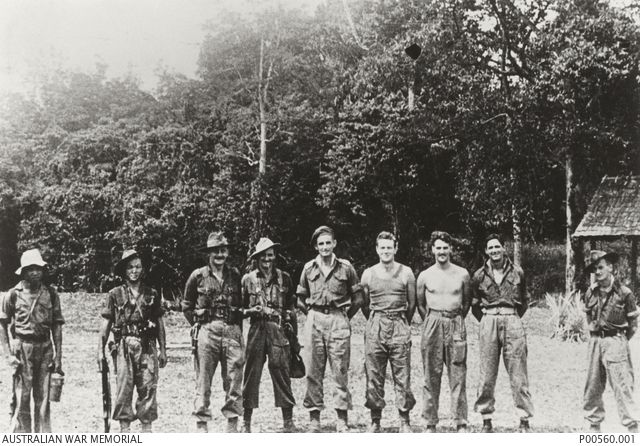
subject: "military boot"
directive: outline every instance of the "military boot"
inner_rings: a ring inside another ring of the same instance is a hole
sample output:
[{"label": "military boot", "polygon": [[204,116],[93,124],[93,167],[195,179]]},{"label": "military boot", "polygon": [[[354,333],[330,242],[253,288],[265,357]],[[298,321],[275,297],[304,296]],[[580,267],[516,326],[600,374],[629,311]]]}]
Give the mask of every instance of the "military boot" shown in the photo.
[{"label": "military boot", "polygon": [[493,430],[492,423],[491,419],[485,419],[483,422],[483,426],[481,432],[484,433],[493,433]]},{"label": "military boot", "polygon": [[309,412],[310,416],[310,421],[309,432],[313,433],[317,433],[321,432],[320,415],[320,411],[318,410],[313,410]]},{"label": "military boot", "polygon": [[530,433],[530,425],[528,419],[521,419],[520,422],[519,431],[522,433]]},{"label": "military boot", "polygon": [[436,433],[436,425],[427,425],[425,431],[427,433]]},{"label": "military boot", "polygon": [[636,423],[634,423],[627,426],[628,432],[633,433],[638,433],[638,424]]},{"label": "military boot", "polygon": [[399,411],[399,433],[411,433],[412,431],[410,425],[410,416],[408,410],[407,412],[403,411]]},{"label": "military boot", "polygon": [[150,422],[141,422],[141,432],[146,433],[151,433],[152,431],[152,423]]},{"label": "military boot", "polygon": [[349,432],[348,421],[348,412],[347,410],[343,410],[337,409],[336,411],[337,415],[336,426],[336,432],[341,433],[345,433]]},{"label": "military boot", "polygon": [[130,421],[128,420],[120,420],[119,422],[120,428],[120,432],[123,433],[130,433]]},{"label": "military boot", "polygon": [[207,423],[206,421],[198,421],[196,424],[196,428],[198,433],[206,433],[208,432],[208,428]]},{"label": "military boot", "polygon": [[601,432],[600,424],[596,423],[592,423],[590,426],[590,432],[599,433]]},{"label": "military boot", "polygon": [[283,432],[287,433],[291,433],[296,432],[296,427],[293,421],[293,407],[284,407],[281,409],[283,420]]},{"label": "military boot", "polygon": [[228,418],[227,420],[227,424],[225,429],[225,433],[237,433],[238,431],[237,426],[238,428],[238,417],[234,417],[232,418]]},{"label": "military boot", "polygon": [[381,423],[381,413],[382,411],[378,409],[372,409],[371,412],[371,423],[367,430],[367,432],[372,433],[377,433],[381,432],[380,421]]},{"label": "military boot", "polygon": [[251,433],[251,425],[252,415],[253,409],[245,408],[244,407],[243,424],[243,425],[241,429],[241,432],[246,433]]}]

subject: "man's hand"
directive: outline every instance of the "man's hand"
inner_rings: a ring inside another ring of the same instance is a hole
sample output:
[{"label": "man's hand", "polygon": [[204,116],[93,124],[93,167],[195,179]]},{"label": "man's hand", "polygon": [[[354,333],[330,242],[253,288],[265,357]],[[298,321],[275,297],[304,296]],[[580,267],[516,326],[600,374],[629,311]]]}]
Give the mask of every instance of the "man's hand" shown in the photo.
[{"label": "man's hand", "polygon": [[103,348],[98,352],[97,359],[98,372],[102,373],[102,366],[104,359],[105,361],[104,348]]},{"label": "man's hand", "polygon": [[158,360],[159,366],[160,368],[164,368],[166,366],[167,360],[166,352],[163,350],[161,350],[158,355]]},{"label": "man's hand", "polygon": [[245,315],[249,316],[262,314],[263,312],[263,307],[260,305],[258,305],[253,307],[245,309],[244,312]]},{"label": "man's hand", "polygon": [[20,361],[19,360],[14,354],[8,356],[8,364],[12,371],[12,373],[15,373],[20,365]]}]

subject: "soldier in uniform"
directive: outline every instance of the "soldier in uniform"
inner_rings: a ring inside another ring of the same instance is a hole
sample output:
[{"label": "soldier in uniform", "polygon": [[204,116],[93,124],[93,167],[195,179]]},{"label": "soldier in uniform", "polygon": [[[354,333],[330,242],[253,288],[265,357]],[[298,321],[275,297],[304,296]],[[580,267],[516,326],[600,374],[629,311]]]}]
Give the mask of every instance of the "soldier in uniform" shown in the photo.
[{"label": "soldier in uniform", "polygon": [[584,297],[585,308],[590,334],[588,349],[588,364],[587,379],[584,392],[584,409],[592,431],[600,433],[600,425],[604,418],[605,411],[602,398],[607,378],[613,391],[622,424],[631,432],[637,432],[640,413],[633,399],[634,391],[634,378],[629,346],[629,341],[637,330],[639,312],[633,293],[614,276],[613,270],[618,258],[617,254],[594,250],[591,254],[591,262],[586,271],[594,273],[595,283],[587,292]]},{"label": "soldier in uniform", "polygon": [[424,369],[424,385],[423,389],[424,401],[423,415],[427,423],[427,432],[434,433],[439,420],[438,413],[441,382],[444,365],[446,365],[451,396],[451,410],[458,432],[467,432],[466,364],[467,356],[466,328],[464,320],[469,310],[471,298],[468,272],[463,268],[451,262],[451,237],[447,232],[435,231],[431,234],[430,242],[436,263],[419,274],[417,281],[417,299],[418,311],[424,321],[422,332],[421,351]]},{"label": "soldier in uniform", "polygon": [[324,408],[323,382],[327,360],[332,370],[335,386],[334,398],[337,415],[336,430],[340,432],[348,432],[348,410],[352,409],[352,401],[348,386],[348,373],[350,358],[350,338],[351,334],[350,319],[358,311],[362,301],[361,288],[354,267],[346,260],[337,258],[333,252],[337,244],[333,230],[327,226],[320,226],[313,233],[311,243],[318,253],[317,257],[305,264],[296,293],[299,297],[299,306],[307,315],[304,332],[304,358],[306,371],[307,388],[303,405],[310,411],[310,432],[320,432],[320,413]]},{"label": "soldier in uniform", "polygon": [[[115,273],[123,278],[125,283],[109,291],[102,314],[104,320],[99,341],[97,362],[100,371],[105,357],[105,346],[112,331],[114,338],[114,343],[110,345],[117,377],[117,387],[113,415],[113,419],[119,421],[121,432],[130,432],[130,423],[136,419],[140,420],[142,432],[152,432],[152,422],[158,418],[157,401],[157,388],[160,368],[164,368],[166,364],[166,337],[160,298],[156,291],[142,283],[144,268],[139,254],[134,250],[124,250],[121,259],[114,268]],[[137,399],[134,412],[132,405],[134,387],[137,389]]]},{"label": "soldier in uniform", "polygon": [[480,383],[475,409],[483,418],[482,432],[488,433],[493,431],[491,418],[495,408],[495,390],[501,349],[505,366],[510,380],[513,398],[520,418],[520,431],[525,433],[530,431],[529,419],[533,416],[533,406],[528,385],[526,336],[521,319],[528,307],[524,274],[521,268],[513,264],[506,255],[501,237],[495,233],[485,238],[485,253],[488,258],[487,263],[475,272],[472,279],[473,298],[472,303],[472,312],[480,323],[479,334],[480,360]]},{"label": "soldier in uniform", "polygon": [[[13,383],[14,393],[11,403],[11,432],[51,432],[49,390],[51,373],[55,371],[61,374],[62,336],[62,327],[64,320],[61,311],[59,296],[54,288],[43,283],[44,268],[45,264],[38,249],[24,251],[21,258],[20,267],[15,273],[21,277],[21,281],[5,294],[0,310],[0,342],[4,355],[13,371]],[[32,422],[30,402],[33,396],[34,405]]]},{"label": "soldier in uniform", "polygon": [[292,418],[295,401],[292,391],[290,374],[291,346],[285,329],[293,330],[295,323],[295,311],[296,303],[293,285],[289,274],[275,267],[276,257],[275,248],[280,245],[267,238],[261,238],[250,257],[256,264],[254,269],[242,278],[242,290],[245,313],[250,316],[250,325],[247,342],[243,384],[244,432],[251,432],[251,420],[254,409],[259,407],[259,387],[264,364],[267,357],[269,371],[273,385],[275,406],[281,408],[284,432],[292,432],[296,429]]},{"label": "soldier in uniform", "polygon": [[382,411],[385,406],[384,390],[387,362],[391,364],[392,375],[395,386],[396,402],[400,420],[399,433],[410,433],[410,412],[416,402],[411,389],[411,322],[416,306],[416,284],[414,275],[410,268],[394,261],[397,250],[397,244],[395,236],[389,232],[383,231],[376,238],[376,251],[379,257],[379,263],[365,270],[361,279],[364,292],[364,304],[362,308],[363,313],[368,320],[365,330],[366,407],[371,410],[371,424],[368,432],[380,432],[380,424]]},{"label": "soldier in uniform", "polygon": [[212,418],[210,406],[211,384],[218,363],[220,363],[223,387],[226,393],[225,403],[222,408],[222,413],[227,419],[226,432],[237,432],[238,417],[243,416],[242,397],[242,371],[244,363],[244,343],[242,335],[242,320],[243,316],[241,290],[241,276],[237,269],[227,265],[230,244],[221,232],[214,232],[209,235],[206,246],[200,249],[208,254],[208,264],[193,271],[187,280],[182,307],[185,317],[192,327],[192,334],[196,347],[195,355],[196,363],[196,394],[194,415],[197,420],[196,428],[200,432],[207,432],[208,428],[207,424]]}]

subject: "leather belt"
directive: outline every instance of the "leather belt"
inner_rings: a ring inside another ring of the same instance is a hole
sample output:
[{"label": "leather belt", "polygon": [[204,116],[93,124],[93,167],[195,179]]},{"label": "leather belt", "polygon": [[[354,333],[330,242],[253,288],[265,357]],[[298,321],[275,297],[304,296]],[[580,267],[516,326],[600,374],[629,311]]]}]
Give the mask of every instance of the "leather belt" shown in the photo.
[{"label": "leather belt", "polygon": [[49,334],[45,335],[23,334],[16,334],[16,337],[20,339],[22,341],[32,343],[40,343],[45,342],[50,340],[50,336]]},{"label": "leather belt", "polygon": [[315,311],[320,312],[326,314],[337,311],[343,311],[343,309],[330,305],[311,305],[309,309]]},{"label": "leather belt", "polygon": [[433,309],[429,309],[427,314],[434,314],[438,316],[452,319],[460,315],[460,311],[456,310],[455,311],[441,310]]},{"label": "leather belt", "polygon": [[591,335],[594,336],[603,338],[606,337],[612,337],[625,333],[621,330],[617,329],[614,329],[610,330],[603,330],[595,331],[591,332]]},{"label": "leather belt", "polygon": [[495,307],[483,308],[482,311],[483,314],[494,315],[516,315],[517,313],[515,309],[516,308],[503,306],[497,306],[499,307]]}]

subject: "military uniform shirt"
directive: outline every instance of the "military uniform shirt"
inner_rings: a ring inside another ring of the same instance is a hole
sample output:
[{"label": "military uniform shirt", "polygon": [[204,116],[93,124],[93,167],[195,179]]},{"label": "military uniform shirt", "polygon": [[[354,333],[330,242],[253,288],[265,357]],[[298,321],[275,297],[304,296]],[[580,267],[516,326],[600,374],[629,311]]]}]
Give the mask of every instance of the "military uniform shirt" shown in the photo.
[{"label": "military uniform shirt", "polygon": [[307,305],[327,306],[332,304],[339,308],[350,306],[352,296],[361,289],[357,275],[351,263],[346,260],[335,257],[334,264],[326,277],[320,269],[320,258],[319,256],[304,265],[303,269],[298,287],[295,294],[305,297]]},{"label": "military uniform shirt", "polygon": [[27,292],[23,280],[5,294],[0,307],[0,320],[10,321],[14,319],[16,335],[28,337],[43,338],[48,338],[53,324],[64,324],[64,319],[61,311],[59,295],[52,287],[41,285],[39,292],[34,294]]},{"label": "military uniform shirt", "polygon": [[484,308],[498,307],[503,306],[517,308],[520,315],[524,314],[528,306],[524,273],[522,269],[512,263],[509,259],[505,259],[504,276],[501,283],[497,284],[494,279],[491,269],[489,261],[481,268],[474,273],[471,283],[473,293],[472,306],[480,306]]},{"label": "military uniform shirt", "polygon": [[199,309],[210,309],[217,305],[224,306],[230,306],[240,308],[242,304],[240,284],[240,275],[237,269],[225,265],[223,269],[223,278],[222,282],[212,274],[209,265],[194,270],[187,280],[185,288],[185,295],[182,304],[183,311],[191,311]]},{"label": "military uniform shirt", "polygon": [[598,321],[599,328],[604,330],[625,329],[631,325],[636,325],[637,318],[640,313],[637,308],[634,296],[630,289],[623,285],[615,278],[611,290],[607,293],[598,286],[588,290],[585,296],[585,309],[591,321]]},{"label": "military uniform shirt", "polygon": [[278,269],[274,269],[274,273],[267,279],[259,268],[245,275],[242,280],[243,299],[245,308],[250,308],[260,305],[280,309],[290,309],[295,306],[294,291],[292,281],[289,274]]},{"label": "military uniform shirt", "polygon": [[146,286],[141,286],[139,296],[134,299],[131,291],[127,285],[123,285],[110,290],[105,301],[105,306],[101,314],[103,318],[107,319],[114,323],[115,327],[121,327],[129,322],[134,324],[145,321],[157,321],[163,314],[160,299],[156,291]]}]

